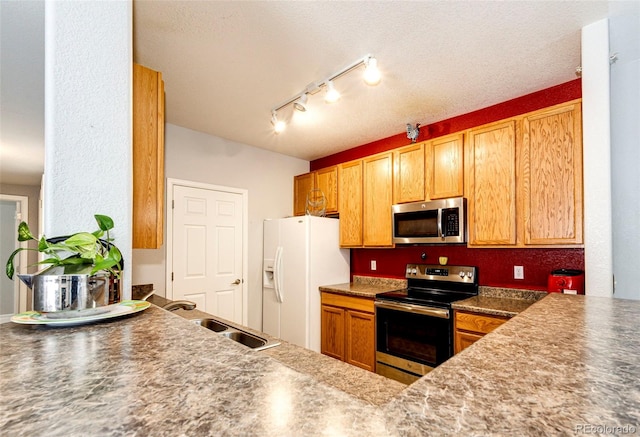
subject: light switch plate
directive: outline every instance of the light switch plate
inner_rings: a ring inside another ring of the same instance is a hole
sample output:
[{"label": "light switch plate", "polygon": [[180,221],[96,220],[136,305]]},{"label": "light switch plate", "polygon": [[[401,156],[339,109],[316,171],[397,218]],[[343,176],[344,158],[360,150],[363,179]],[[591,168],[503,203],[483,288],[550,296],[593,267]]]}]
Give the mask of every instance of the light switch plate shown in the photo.
[{"label": "light switch plate", "polygon": [[371,260],[371,270],[374,271],[378,268],[377,267],[376,260]]}]

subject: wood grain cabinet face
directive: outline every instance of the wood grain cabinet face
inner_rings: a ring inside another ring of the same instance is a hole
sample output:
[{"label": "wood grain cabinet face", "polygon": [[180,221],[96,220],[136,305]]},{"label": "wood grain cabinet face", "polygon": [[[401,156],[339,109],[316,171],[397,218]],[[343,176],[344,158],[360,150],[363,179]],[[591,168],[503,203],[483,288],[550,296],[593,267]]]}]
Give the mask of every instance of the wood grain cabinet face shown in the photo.
[{"label": "wood grain cabinet face", "polygon": [[332,357],[345,362],[345,310],[341,308],[325,305],[321,305],[321,353]]},{"label": "wood grain cabinet face", "polygon": [[582,190],[583,192],[581,125],[581,108],[579,102],[544,111],[534,113],[523,117],[523,139],[521,153],[521,171],[523,183],[524,221],[524,243],[528,245],[567,244],[583,244],[583,211]]},{"label": "wood grain cabinet face", "polygon": [[375,373],[375,321],[373,300],[369,299],[322,292],[321,297],[321,353]]},{"label": "wood grain cabinet face", "polygon": [[348,363],[373,372],[375,371],[375,319],[373,314],[350,310],[346,310],[345,315],[346,342],[345,361]]},{"label": "wood grain cabinet face", "polygon": [[464,147],[464,134],[455,134],[433,140],[428,142],[425,147],[425,166],[426,188],[426,199],[431,200],[455,197],[460,197],[464,195]]},{"label": "wood grain cabinet face", "polygon": [[149,248],[156,249],[161,247],[163,243],[164,219],[164,84],[160,73],[134,63],[133,70],[133,195],[132,248]]},{"label": "wood grain cabinet face", "polygon": [[338,175],[337,166],[333,166],[322,169],[316,170],[315,182],[316,188],[320,189],[326,198],[326,214],[334,214],[338,212]]},{"label": "wood grain cabinet face", "polygon": [[338,202],[340,214],[340,247],[358,247],[362,246],[363,240],[363,185],[362,160],[357,160],[338,165]]},{"label": "wood grain cabinet face", "polygon": [[469,132],[468,163],[468,218],[469,246],[516,245],[516,135],[515,120],[510,120],[478,129],[474,129]]},{"label": "wood grain cabinet face", "polygon": [[454,353],[458,353],[509,320],[509,317],[496,316],[455,310],[454,313]]},{"label": "wood grain cabinet face", "polygon": [[306,215],[306,202],[308,193],[315,188],[315,172],[311,172],[295,176],[294,177],[294,216]]},{"label": "wood grain cabinet face", "polygon": [[419,143],[393,150],[393,163],[394,167],[393,176],[394,187],[393,192],[394,204],[413,202],[417,202],[425,200],[425,164],[424,143]]},{"label": "wood grain cabinet face", "polygon": [[393,198],[393,165],[392,153],[388,152],[363,159],[363,242],[364,246],[387,247],[393,245],[392,238],[392,224],[391,209]]}]

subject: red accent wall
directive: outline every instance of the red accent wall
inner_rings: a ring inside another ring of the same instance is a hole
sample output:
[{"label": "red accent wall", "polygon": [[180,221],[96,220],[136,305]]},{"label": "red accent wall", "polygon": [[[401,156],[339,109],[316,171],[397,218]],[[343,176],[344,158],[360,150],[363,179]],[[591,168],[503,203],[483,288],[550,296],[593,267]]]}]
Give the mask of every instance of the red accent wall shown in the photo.
[{"label": "red accent wall", "polygon": [[[449,265],[470,265],[478,267],[478,277],[480,285],[502,287],[546,290],[548,274],[553,270],[561,268],[584,270],[584,249],[469,249],[463,245],[421,245],[397,247],[393,249],[351,249],[351,274],[356,275],[404,278],[406,263],[437,264],[440,256],[447,256]],[[513,269],[515,265],[524,267],[524,280],[513,280]],[[370,270],[371,260],[375,260],[377,265],[375,271]],[[427,259],[420,257],[424,253]]]},{"label": "red accent wall", "polygon": [[[420,127],[419,142],[446,135],[540,109],[576,99],[581,98],[581,78],[523,96],[466,114]],[[410,144],[410,140],[406,136],[406,131],[399,134],[356,147],[342,152],[315,160],[310,162],[310,170],[312,171],[386,151]]]},{"label": "red accent wall", "polygon": [[[449,265],[470,265],[479,266],[479,285],[546,290],[547,276],[552,270],[563,268],[584,270],[584,249],[469,249],[465,246],[441,245],[400,246],[394,249],[351,249],[351,273],[357,275],[404,278],[404,270],[407,263],[422,263],[437,264],[439,256],[447,256]],[[571,81],[466,114],[420,127],[419,142],[533,111],[579,98],[581,97],[581,79]],[[410,144],[405,132],[396,135],[353,148],[349,150],[315,160],[310,163],[311,171],[379,153]],[[524,280],[513,280],[513,265],[524,265]],[[378,270],[370,271],[370,260],[376,260]],[[421,259],[422,252],[426,255],[426,260]]]}]

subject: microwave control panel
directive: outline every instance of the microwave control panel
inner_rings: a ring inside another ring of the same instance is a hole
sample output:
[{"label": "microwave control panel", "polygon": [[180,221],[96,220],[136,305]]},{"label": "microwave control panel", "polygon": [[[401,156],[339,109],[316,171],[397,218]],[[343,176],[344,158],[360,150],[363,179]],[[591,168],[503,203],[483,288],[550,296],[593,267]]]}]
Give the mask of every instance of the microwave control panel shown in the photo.
[{"label": "microwave control panel", "polygon": [[447,237],[450,236],[460,236],[459,212],[459,208],[455,208],[448,208],[442,209],[443,232],[443,236]]}]

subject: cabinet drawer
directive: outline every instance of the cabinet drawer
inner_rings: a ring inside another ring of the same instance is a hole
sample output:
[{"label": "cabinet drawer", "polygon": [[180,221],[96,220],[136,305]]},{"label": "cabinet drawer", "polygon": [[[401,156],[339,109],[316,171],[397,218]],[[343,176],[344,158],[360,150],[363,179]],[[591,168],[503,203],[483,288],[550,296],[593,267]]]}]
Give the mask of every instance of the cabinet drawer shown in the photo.
[{"label": "cabinet drawer", "polygon": [[482,315],[464,312],[456,311],[455,316],[455,324],[456,330],[463,330],[485,334],[491,332],[510,319],[506,317]]},{"label": "cabinet drawer", "polygon": [[324,305],[329,305],[349,309],[371,313],[374,314],[374,302],[373,298],[370,299],[362,297],[357,297],[344,295],[325,292],[321,292],[321,303]]}]

